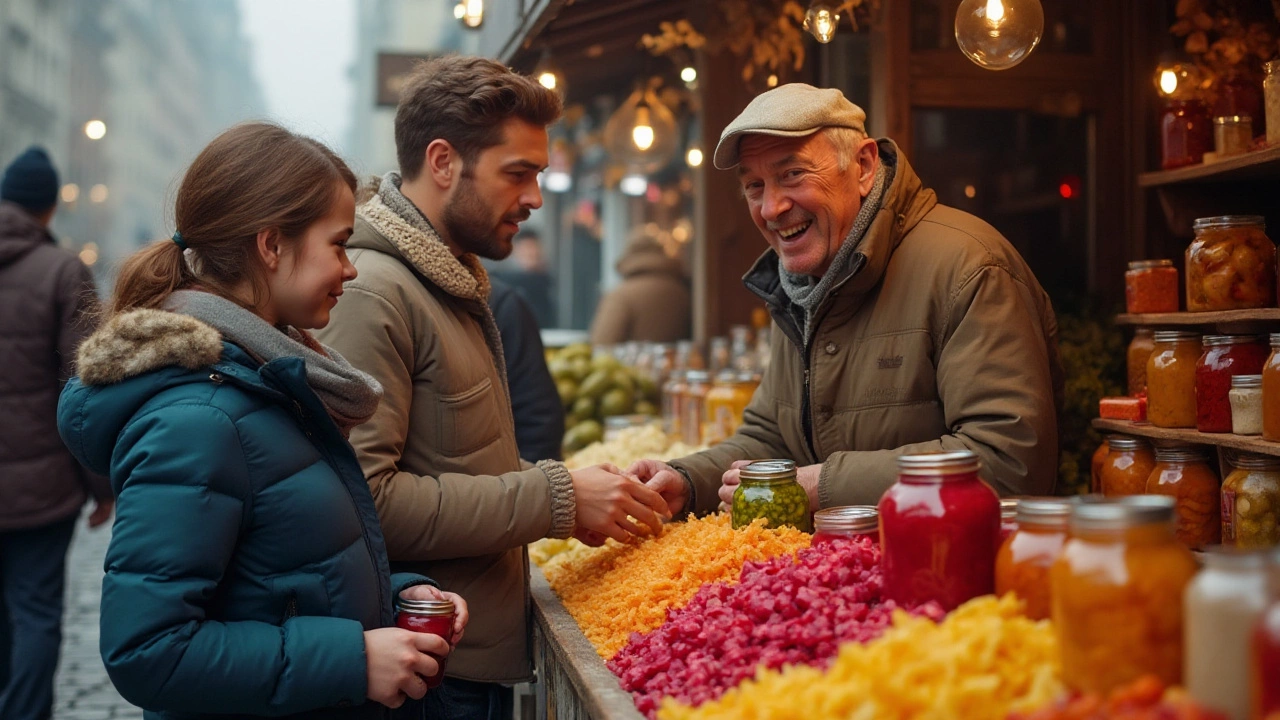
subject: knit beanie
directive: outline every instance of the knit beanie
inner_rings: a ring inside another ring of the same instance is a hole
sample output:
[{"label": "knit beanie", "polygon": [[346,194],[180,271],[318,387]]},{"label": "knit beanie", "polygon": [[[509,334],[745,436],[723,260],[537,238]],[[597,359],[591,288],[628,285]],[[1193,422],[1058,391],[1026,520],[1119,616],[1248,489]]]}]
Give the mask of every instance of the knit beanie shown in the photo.
[{"label": "knit beanie", "polygon": [[33,213],[40,213],[52,208],[56,204],[59,191],[59,182],[57,173],[46,151],[38,146],[32,146],[20,155],[5,169],[3,178],[0,182],[0,200],[7,200],[19,205]]}]

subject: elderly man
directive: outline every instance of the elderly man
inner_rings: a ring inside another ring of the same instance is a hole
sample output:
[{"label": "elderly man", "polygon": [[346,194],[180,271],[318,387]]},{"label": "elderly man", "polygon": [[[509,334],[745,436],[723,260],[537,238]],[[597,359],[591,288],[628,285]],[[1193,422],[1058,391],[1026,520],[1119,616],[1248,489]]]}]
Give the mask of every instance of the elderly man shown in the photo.
[{"label": "elderly man", "polygon": [[707,512],[731,498],[743,460],[794,458],[812,508],[875,503],[895,479],[898,455],[968,449],[981,458],[983,476],[1001,495],[1046,494],[1053,488],[1057,465],[1055,398],[1062,388],[1056,322],[1047,296],[1021,257],[994,228],[972,215],[938,204],[935,193],[924,187],[893,140],[867,138],[864,112],[836,90],[790,83],[758,96],[723,132],[713,158],[717,169],[736,169],[753,220],[770,246],[743,279],[747,288],[766,302],[779,332],[773,333],[772,361],[736,435],[709,450],[667,463],[644,459],[629,469],[663,495],[673,512]]}]

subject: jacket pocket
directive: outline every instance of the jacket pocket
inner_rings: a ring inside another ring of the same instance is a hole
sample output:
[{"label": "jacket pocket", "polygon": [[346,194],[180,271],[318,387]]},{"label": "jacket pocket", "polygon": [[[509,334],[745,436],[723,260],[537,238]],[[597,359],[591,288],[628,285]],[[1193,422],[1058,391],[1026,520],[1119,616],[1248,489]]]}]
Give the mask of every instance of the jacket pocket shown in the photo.
[{"label": "jacket pocket", "polygon": [[300,616],[331,616],[332,607],[323,576],[316,573],[297,573],[274,577],[269,580],[272,595],[276,600],[281,622]]},{"label": "jacket pocket", "polygon": [[485,377],[481,382],[462,392],[440,396],[438,405],[437,429],[439,452],[448,457],[459,457],[468,455],[489,445],[498,439],[501,433],[500,415],[492,381]]}]

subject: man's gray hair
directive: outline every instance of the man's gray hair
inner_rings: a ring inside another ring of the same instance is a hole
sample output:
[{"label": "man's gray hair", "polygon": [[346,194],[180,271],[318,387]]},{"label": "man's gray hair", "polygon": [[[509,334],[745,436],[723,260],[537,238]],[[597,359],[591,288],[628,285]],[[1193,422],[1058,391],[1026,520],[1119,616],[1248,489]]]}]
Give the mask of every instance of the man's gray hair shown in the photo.
[{"label": "man's gray hair", "polygon": [[858,144],[868,137],[865,133],[852,128],[831,126],[824,128],[823,132],[836,151],[838,169],[842,172],[847,171],[854,159]]}]

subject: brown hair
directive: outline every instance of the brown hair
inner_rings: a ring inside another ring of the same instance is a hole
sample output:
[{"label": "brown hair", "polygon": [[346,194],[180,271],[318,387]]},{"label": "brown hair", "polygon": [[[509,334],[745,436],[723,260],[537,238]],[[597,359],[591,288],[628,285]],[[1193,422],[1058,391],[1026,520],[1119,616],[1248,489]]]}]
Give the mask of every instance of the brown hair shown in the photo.
[{"label": "brown hair", "polygon": [[553,91],[497,62],[486,58],[451,55],[429,60],[418,64],[404,87],[395,117],[395,138],[401,175],[407,180],[415,180],[422,171],[427,146],[436,139],[446,140],[459,152],[466,166],[471,165],[482,150],[502,143],[502,123],[513,117],[535,125],[546,126],[556,121],[561,114],[561,100]]},{"label": "brown hair", "polygon": [[286,242],[301,237],[308,227],[329,213],[340,185],[355,191],[357,179],[347,165],[324,144],[269,123],[246,123],[227,129],[202,150],[185,173],[175,204],[175,224],[184,245],[191,250],[190,262],[177,242],[167,238],[131,255],[119,272],[110,308],[111,316],[136,308],[158,308],[173,291],[198,286],[234,301],[231,290],[248,278],[254,286],[254,303],[260,302],[264,270],[256,250],[256,236],[262,229],[275,228]]}]

